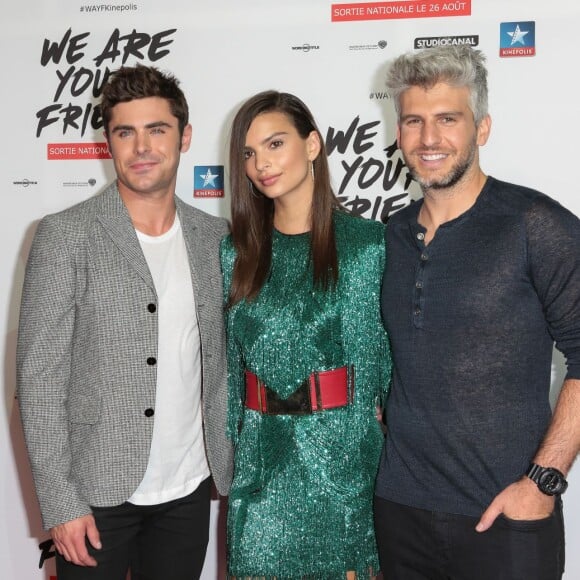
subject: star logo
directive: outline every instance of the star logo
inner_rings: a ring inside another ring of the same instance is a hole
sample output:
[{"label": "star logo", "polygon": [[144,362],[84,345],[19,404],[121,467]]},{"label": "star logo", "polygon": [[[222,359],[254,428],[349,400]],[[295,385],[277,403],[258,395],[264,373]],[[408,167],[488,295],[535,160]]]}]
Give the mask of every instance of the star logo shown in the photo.
[{"label": "star logo", "polygon": [[199,198],[213,198],[224,197],[224,167],[220,165],[198,165],[194,167],[194,197]]},{"label": "star logo", "polygon": [[507,33],[511,38],[511,45],[518,43],[525,45],[526,43],[524,38],[528,33],[528,31],[524,31],[520,29],[519,25],[518,23],[514,31],[508,32]]},{"label": "star logo", "polygon": [[203,180],[203,187],[209,187],[207,186],[215,187],[215,180],[218,176],[218,174],[212,174],[211,172],[211,168],[209,167],[208,166],[206,174],[201,174],[200,176]]},{"label": "star logo", "polygon": [[500,45],[499,56],[504,58],[515,57],[532,57],[536,55],[535,21],[521,21],[517,22],[506,22],[500,23]]}]

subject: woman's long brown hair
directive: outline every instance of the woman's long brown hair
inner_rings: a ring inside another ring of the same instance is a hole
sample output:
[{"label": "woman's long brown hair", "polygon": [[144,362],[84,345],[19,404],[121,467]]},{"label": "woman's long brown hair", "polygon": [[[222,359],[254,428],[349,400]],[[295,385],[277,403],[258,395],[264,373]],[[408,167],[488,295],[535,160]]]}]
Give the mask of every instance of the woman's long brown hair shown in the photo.
[{"label": "woman's long brown hair", "polygon": [[244,153],[247,132],[253,120],[259,115],[272,112],[283,113],[288,117],[301,137],[305,140],[313,130],[318,133],[321,146],[319,154],[313,162],[315,179],[313,200],[311,209],[310,250],[313,269],[313,283],[326,291],[338,281],[338,262],[332,214],[340,205],[332,189],[324,141],[310,111],[302,101],[292,94],[266,90],[252,97],[244,103],[236,115],[232,125],[230,144],[230,181],[232,220],[232,241],[237,254],[234,266],[229,299],[229,307],[243,299],[252,300],[258,295],[270,271],[271,263],[274,202],[255,190],[246,175]]}]

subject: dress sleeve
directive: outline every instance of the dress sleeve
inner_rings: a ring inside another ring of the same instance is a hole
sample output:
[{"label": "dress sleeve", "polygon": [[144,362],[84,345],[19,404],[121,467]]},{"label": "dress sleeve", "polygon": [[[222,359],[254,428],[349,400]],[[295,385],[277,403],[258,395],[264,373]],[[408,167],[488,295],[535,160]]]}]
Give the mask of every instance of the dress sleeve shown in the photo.
[{"label": "dress sleeve", "polygon": [[[379,356],[380,360],[379,367],[379,377],[377,397],[380,406],[384,408],[389,390],[391,385],[392,375],[392,362],[389,338],[383,321],[382,312],[380,301],[381,291],[379,287],[378,322],[379,327],[377,331],[380,337],[380,341]],[[385,229],[380,245],[378,264],[378,269],[380,280],[383,280],[386,264],[387,257],[386,238],[386,231]]]},{"label": "dress sleeve", "polygon": [[224,310],[226,334],[226,346],[228,373],[228,403],[227,436],[236,446],[242,417],[244,394],[244,369],[241,348],[235,337],[233,326],[235,317],[236,305],[228,309],[227,305],[231,286],[233,269],[235,258],[235,252],[231,240],[231,235],[222,240],[220,252],[224,294]]},{"label": "dress sleeve", "polygon": [[345,245],[348,262],[343,264],[348,288],[346,295],[344,315],[345,339],[350,359],[354,362],[357,376],[357,387],[364,388],[375,403],[382,406],[386,399],[390,385],[391,371],[391,360],[388,336],[383,324],[381,314],[381,285],[385,264],[384,226],[379,223],[358,218],[347,232]]},{"label": "dress sleeve", "polygon": [[542,195],[533,204],[527,214],[528,256],[531,279],[542,304],[549,329],[558,349],[563,353],[566,359],[568,371],[566,378],[580,379],[580,221],[576,216],[548,197]]}]

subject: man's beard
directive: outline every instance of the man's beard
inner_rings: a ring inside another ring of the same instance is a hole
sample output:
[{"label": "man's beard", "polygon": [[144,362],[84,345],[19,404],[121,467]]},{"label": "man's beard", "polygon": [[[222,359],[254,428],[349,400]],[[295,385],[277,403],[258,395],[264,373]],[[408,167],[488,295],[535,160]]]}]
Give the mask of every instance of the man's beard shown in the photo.
[{"label": "man's beard", "polygon": [[469,149],[463,157],[459,159],[447,174],[439,178],[435,177],[428,179],[421,177],[414,166],[407,163],[408,168],[413,178],[420,186],[424,190],[437,190],[450,188],[454,186],[461,180],[472,165],[476,155],[477,147],[476,138],[471,143]]}]

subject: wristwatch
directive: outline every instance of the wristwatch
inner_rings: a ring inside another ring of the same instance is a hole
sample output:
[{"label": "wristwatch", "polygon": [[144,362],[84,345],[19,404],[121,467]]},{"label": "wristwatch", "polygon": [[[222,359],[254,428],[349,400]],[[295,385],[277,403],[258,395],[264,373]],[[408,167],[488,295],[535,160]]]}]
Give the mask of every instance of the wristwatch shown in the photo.
[{"label": "wristwatch", "polygon": [[566,491],[568,484],[562,472],[555,468],[551,467],[543,467],[532,462],[525,473],[532,481],[536,483],[540,491],[545,494],[550,496],[563,494]]}]

